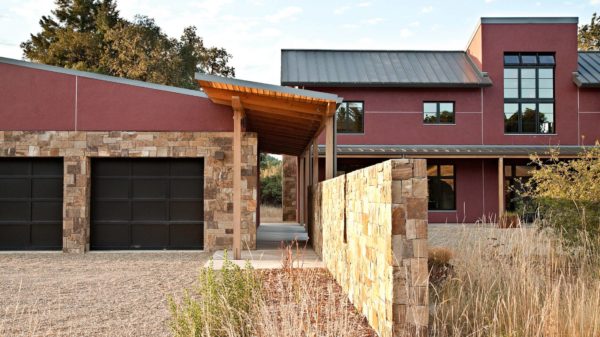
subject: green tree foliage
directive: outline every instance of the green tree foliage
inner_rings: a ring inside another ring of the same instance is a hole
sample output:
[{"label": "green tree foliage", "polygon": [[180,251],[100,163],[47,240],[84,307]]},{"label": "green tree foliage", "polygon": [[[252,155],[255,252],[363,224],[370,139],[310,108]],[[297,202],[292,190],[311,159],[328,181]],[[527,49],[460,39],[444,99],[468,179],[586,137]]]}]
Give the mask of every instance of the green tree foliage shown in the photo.
[{"label": "green tree foliage", "polygon": [[162,84],[188,88],[198,88],[193,75],[198,72],[234,77],[235,69],[227,64],[231,57],[224,48],[206,47],[194,26],[185,28],[180,40],[171,38],[165,34],[152,18],[137,15],[132,22],[120,17],[115,0],[56,0],[56,7],[50,15],[43,16],[40,21],[42,31],[21,44],[25,58],[35,62]]},{"label": "green tree foliage", "polygon": [[593,13],[590,24],[586,24],[581,26],[578,31],[578,46],[580,50],[587,51],[596,51],[600,50],[600,17],[597,17],[597,13]]},{"label": "green tree foliage", "polygon": [[[533,158],[539,169],[533,171],[531,178],[525,184],[524,197],[532,198],[541,216],[540,226],[553,228],[573,245],[581,245],[586,243],[588,248],[600,249],[600,196],[600,143],[587,149],[576,159],[567,161],[559,160],[554,156],[549,162],[545,162],[538,158]],[[589,238],[593,244],[589,245]]]},{"label": "green tree foliage", "polygon": [[273,205],[280,206],[282,203],[282,161],[270,155],[260,153],[260,165],[261,173],[260,177],[261,191],[261,204]]}]

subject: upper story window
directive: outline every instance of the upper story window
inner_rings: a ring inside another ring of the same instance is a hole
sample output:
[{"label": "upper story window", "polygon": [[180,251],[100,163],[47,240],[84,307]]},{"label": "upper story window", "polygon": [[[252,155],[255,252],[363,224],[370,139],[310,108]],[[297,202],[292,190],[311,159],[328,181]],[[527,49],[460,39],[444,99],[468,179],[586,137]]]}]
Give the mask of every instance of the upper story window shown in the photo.
[{"label": "upper story window", "polygon": [[423,119],[424,123],[429,124],[455,124],[454,111],[454,102],[424,102],[423,109],[424,114]]},{"label": "upper story window", "polygon": [[554,54],[542,53],[505,53],[504,58],[504,109],[505,133],[516,133],[549,134],[555,132],[554,102],[554,67],[555,63]]},{"label": "upper story window", "polygon": [[455,199],[455,170],[454,165],[440,165],[435,164],[427,166],[429,200],[428,205],[428,210],[456,210]]},{"label": "upper story window", "polygon": [[336,112],[337,133],[364,133],[364,102],[356,101],[343,101],[339,106]]}]

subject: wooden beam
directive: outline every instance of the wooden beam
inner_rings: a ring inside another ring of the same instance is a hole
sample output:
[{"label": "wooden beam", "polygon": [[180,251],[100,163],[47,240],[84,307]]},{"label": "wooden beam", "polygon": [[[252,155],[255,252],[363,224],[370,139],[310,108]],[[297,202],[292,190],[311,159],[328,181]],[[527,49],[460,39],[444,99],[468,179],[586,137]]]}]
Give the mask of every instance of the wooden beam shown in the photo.
[{"label": "wooden beam", "polygon": [[498,221],[500,221],[500,217],[504,216],[505,210],[505,200],[504,173],[504,158],[499,156],[498,161],[498,216]]},{"label": "wooden beam", "polygon": [[[248,111],[249,110],[260,111],[261,113],[278,116],[284,120],[290,120],[290,118],[302,121],[302,120],[317,121],[321,120],[321,117],[304,113],[266,107],[250,104],[244,102],[244,105]],[[211,98],[211,101],[216,104],[231,106],[231,102],[226,99],[219,99]]]},{"label": "wooden beam", "polygon": [[[313,103],[293,101],[282,97],[278,98],[273,96],[262,96],[254,94],[240,93],[235,91],[211,88],[203,88],[205,93],[212,99],[228,100],[233,96],[238,96],[245,104],[249,104],[279,109],[284,110],[288,110],[321,116],[327,114],[328,110],[328,103]],[[250,109],[248,105],[246,108]]]},{"label": "wooden beam", "polygon": [[310,145],[307,150],[304,153],[305,160],[304,161],[305,166],[304,171],[305,176],[304,179],[304,215],[305,225],[308,226],[309,219],[308,208],[308,188],[310,184]]},{"label": "wooden beam", "polygon": [[326,133],[326,143],[325,156],[326,160],[325,173],[325,179],[330,179],[335,177],[334,166],[335,154],[336,156],[335,149],[335,141],[334,136],[335,138],[334,121],[334,116],[331,116],[326,119],[325,131]]},{"label": "wooden beam", "polygon": [[299,219],[298,219],[300,224],[304,224],[304,176],[304,168],[305,168],[303,155],[299,157],[298,177],[299,177],[298,189],[299,191],[299,198],[298,202],[299,206]]},{"label": "wooden beam", "polygon": [[240,97],[232,97],[231,102],[234,112],[233,117],[234,121],[233,144],[233,255],[235,260],[241,260],[241,188],[241,143],[242,121],[244,114],[244,109],[239,98]]},{"label": "wooden beam", "polygon": [[312,181],[312,185],[314,185],[318,184],[319,180],[319,166],[318,159],[319,161],[318,146],[318,136],[317,134],[313,140],[312,152],[313,158],[313,162]]}]

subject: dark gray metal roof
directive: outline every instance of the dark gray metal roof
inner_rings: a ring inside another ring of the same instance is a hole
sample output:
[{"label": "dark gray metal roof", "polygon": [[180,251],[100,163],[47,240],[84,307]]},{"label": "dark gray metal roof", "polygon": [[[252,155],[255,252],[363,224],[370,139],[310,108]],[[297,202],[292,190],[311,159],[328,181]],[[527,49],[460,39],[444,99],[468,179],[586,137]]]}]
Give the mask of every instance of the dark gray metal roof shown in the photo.
[{"label": "dark gray metal roof", "polygon": [[600,52],[578,52],[578,71],[573,74],[573,79],[577,86],[582,87],[600,87]]},{"label": "dark gray metal roof", "polygon": [[480,23],[485,24],[578,24],[578,17],[481,17]]},{"label": "dark gray metal roof", "polygon": [[[571,156],[579,154],[584,148],[580,146],[541,146],[519,145],[337,145],[337,155],[377,156],[383,156],[387,155],[392,156],[409,156],[413,155],[424,156],[478,156],[527,156],[533,154],[537,154],[541,156],[548,155],[551,151],[558,150],[560,155]],[[324,155],[324,145],[319,145],[319,153]]]},{"label": "dark gray metal roof", "polygon": [[479,87],[492,85],[488,75],[479,71],[467,54],[463,51],[398,51],[376,50],[305,50],[283,49],[281,60],[281,84],[293,86],[363,86],[386,87]]},{"label": "dark gray metal roof", "polygon": [[97,80],[122,84],[169,92],[205,98],[208,98],[204,93],[199,90],[195,90],[157,84],[147,82],[100,74],[70,69],[54,66],[2,57],[0,57],[0,63],[46,71]]}]

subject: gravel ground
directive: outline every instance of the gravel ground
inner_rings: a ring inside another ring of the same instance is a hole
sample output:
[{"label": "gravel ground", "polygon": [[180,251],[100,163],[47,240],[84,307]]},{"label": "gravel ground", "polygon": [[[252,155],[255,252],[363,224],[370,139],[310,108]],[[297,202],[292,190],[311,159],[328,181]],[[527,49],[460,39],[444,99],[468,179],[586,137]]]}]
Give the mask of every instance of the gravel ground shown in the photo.
[{"label": "gravel ground", "polygon": [[0,336],[169,336],[168,322],[169,314],[166,297],[170,294],[180,295],[183,289],[191,287],[200,268],[211,255],[203,252],[176,252],[102,253],[95,252],[82,255],[70,255],[58,253],[12,253],[0,254]]}]

